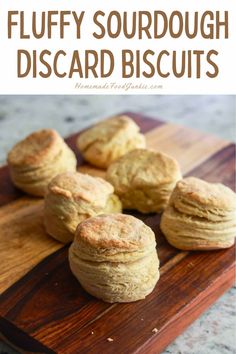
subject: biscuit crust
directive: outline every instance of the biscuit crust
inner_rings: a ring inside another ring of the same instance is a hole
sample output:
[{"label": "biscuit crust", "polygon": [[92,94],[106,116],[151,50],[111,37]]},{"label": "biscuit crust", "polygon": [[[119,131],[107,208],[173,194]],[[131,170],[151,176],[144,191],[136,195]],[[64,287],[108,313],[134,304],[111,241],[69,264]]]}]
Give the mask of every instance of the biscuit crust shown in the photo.
[{"label": "biscuit crust", "polygon": [[58,148],[63,141],[56,131],[51,129],[44,129],[33,133],[28,136],[23,140],[17,143],[9,153],[8,156],[8,161],[10,165],[17,166],[37,166],[43,164],[44,161],[46,161],[59,153],[60,149]]},{"label": "biscuit crust", "polygon": [[182,210],[186,213],[191,215],[206,216],[203,212],[208,211],[207,216],[213,220],[220,218],[224,216],[230,216],[231,212],[235,214],[236,206],[236,200],[235,193],[229,188],[219,183],[209,183],[203,180],[193,177],[188,177],[178,182],[174,191],[173,192],[171,200],[173,204],[177,209]]},{"label": "biscuit crust", "polygon": [[145,225],[142,221],[130,215],[120,214],[113,215],[109,214],[92,218],[87,220],[80,225],[78,227],[75,238],[76,243],[81,241],[88,246],[100,249],[105,249],[105,254],[110,252],[109,250],[114,248],[115,251],[128,250],[126,251],[144,250],[149,248],[155,246],[155,238],[153,237],[153,233],[149,227]]},{"label": "biscuit crust", "polygon": [[130,118],[126,116],[118,116],[101,122],[82,133],[77,140],[77,145],[85,160],[97,167],[102,168],[107,168],[115,159],[136,148],[145,148],[146,144],[144,135],[139,132],[139,128],[135,122]]},{"label": "biscuit crust", "polygon": [[143,149],[135,149],[117,160],[108,168],[106,178],[114,187],[116,194],[121,198],[124,209],[135,209],[143,213],[158,212],[164,209],[167,204],[170,195],[177,181],[181,179],[181,174],[179,166],[176,160],[169,156],[163,153],[151,150]]}]

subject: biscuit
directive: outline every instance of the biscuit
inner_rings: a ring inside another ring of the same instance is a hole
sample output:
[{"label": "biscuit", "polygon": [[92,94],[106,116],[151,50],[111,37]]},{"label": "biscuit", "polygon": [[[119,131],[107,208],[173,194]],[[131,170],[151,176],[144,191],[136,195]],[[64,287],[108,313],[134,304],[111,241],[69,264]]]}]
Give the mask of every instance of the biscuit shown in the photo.
[{"label": "biscuit", "polygon": [[56,239],[64,243],[70,242],[73,240],[75,231],[79,223],[90,217],[105,213],[115,213],[121,212],[122,208],[119,198],[113,194],[114,190],[113,186],[102,178],[94,177],[80,173],[68,173],[70,172],[57,175],[50,183],[48,187],[48,191],[45,198],[44,221],[47,233]]},{"label": "biscuit", "polygon": [[119,116],[101,122],[82,133],[77,140],[77,145],[84,159],[94,166],[101,168],[107,168],[115,159],[136,148],[145,148],[146,144],[144,135],[139,132],[139,128],[135,122],[130,118],[126,116]]},{"label": "biscuit", "polygon": [[154,232],[140,220],[130,215],[118,214],[103,215],[88,219],[80,224],[77,229],[74,240],[69,250],[69,261],[71,270],[82,286],[88,293],[106,302],[130,302],[144,299],[154,288],[159,278],[159,261],[155,247],[156,245]]},{"label": "biscuit", "polygon": [[170,244],[177,248],[184,250],[210,250],[231,247],[234,243],[234,238],[236,235],[236,194],[230,189],[222,184],[217,184],[209,183],[194,177],[188,177],[178,182],[172,194],[168,205],[161,218],[161,229]]},{"label": "biscuit", "polygon": [[176,183],[182,177],[178,163],[172,158],[160,152],[143,149],[137,149],[128,153],[111,164],[107,171],[106,179],[114,186],[116,194],[120,197],[124,209],[135,209],[143,213],[159,212],[166,207],[169,197]]},{"label": "biscuit", "polygon": [[60,173],[68,171],[76,171],[77,161],[75,155],[56,131],[49,129],[45,130],[41,130],[33,133],[15,145],[8,155],[8,162],[11,178],[15,186],[29,194],[37,196],[44,196],[48,184],[54,176]]}]

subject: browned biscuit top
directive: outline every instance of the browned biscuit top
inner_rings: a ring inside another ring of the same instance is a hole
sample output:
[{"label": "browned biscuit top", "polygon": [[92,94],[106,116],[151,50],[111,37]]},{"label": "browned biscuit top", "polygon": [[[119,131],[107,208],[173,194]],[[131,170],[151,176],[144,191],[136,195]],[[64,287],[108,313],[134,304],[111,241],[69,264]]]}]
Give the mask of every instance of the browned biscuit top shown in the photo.
[{"label": "browned biscuit top", "polygon": [[107,179],[112,182],[112,183],[118,191],[125,186],[140,187],[153,187],[158,186],[161,184],[171,183],[181,178],[181,174],[179,166],[175,159],[163,153],[146,149],[136,149],[121,157],[110,165],[107,172]]},{"label": "browned biscuit top", "polygon": [[136,134],[139,130],[139,128],[134,121],[127,116],[119,116],[109,119],[105,120],[95,125],[84,132],[79,136],[78,141],[78,145],[82,152],[91,146],[90,145],[98,142],[103,143],[110,142],[114,137],[119,136],[120,132],[125,134],[129,131],[129,134],[135,133]]},{"label": "browned biscuit top", "polygon": [[82,199],[89,202],[100,202],[107,199],[108,195],[112,194],[114,190],[113,186],[109,183],[103,179],[98,177],[93,177],[89,175],[76,172],[67,172],[56,176],[49,184],[48,188],[51,193],[63,196],[69,199],[73,199],[75,200]]},{"label": "browned biscuit top", "polygon": [[177,198],[182,198],[190,200],[207,208],[216,208],[228,210],[236,210],[236,194],[229,188],[222,184],[218,183],[210,183],[195,177],[188,177],[178,182],[172,195],[170,203],[174,202]]},{"label": "browned biscuit top", "polygon": [[38,165],[58,154],[60,151],[63,140],[60,136],[55,130],[49,129],[44,129],[33,133],[28,136],[23,140],[16,144],[8,154],[8,163],[15,166],[19,166]]},{"label": "browned biscuit top", "polygon": [[152,230],[140,220],[132,216],[123,214],[111,214],[109,215],[102,215],[88,219],[79,225],[76,231],[74,242],[82,241],[84,243],[92,247],[102,249],[110,249],[112,248],[123,249],[127,251],[131,251],[145,248],[152,245],[155,245],[155,236]]}]

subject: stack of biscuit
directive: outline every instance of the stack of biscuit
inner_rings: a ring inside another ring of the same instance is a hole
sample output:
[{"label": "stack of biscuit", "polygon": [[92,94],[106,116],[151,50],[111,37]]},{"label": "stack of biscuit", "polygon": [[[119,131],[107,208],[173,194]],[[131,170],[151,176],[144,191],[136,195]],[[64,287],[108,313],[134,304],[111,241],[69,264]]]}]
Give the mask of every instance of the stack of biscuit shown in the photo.
[{"label": "stack of biscuit", "polygon": [[111,184],[105,181],[104,179],[74,172],[76,173],[64,173],[57,176],[52,180],[48,187],[48,191],[45,198],[45,206],[44,219],[47,232],[53,237],[58,240],[65,243],[72,242],[77,225],[87,218],[104,213],[117,213],[122,211],[121,203],[118,197],[112,193],[115,191]]},{"label": "stack of biscuit", "polygon": [[56,131],[48,129],[49,130],[41,130],[33,133],[15,145],[8,155],[8,163],[12,180],[15,186],[29,194],[37,196],[44,196],[48,184],[54,176],[60,173],[68,171],[76,171],[77,160],[73,152],[66,144]]},{"label": "stack of biscuit", "polygon": [[210,250],[231,247],[234,243],[234,238],[236,234],[236,194],[229,188],[221,184],[217,184],[209,183],[197,178],[189,177],[178,182],[173,192],[168,205],[161,218],[161,229],[170,244],[177,248],[184,250]]},{"label": "stack of biscuit", "polygon": [[158,212],[162,211],[166,206],[168,202],[170,194],[175,186],[176,182],[182,178],[179,166],[176,160],[169,156],[163,153],[144,149],[135,149],[117,160],[111,164],[107,171],[106,179],[114,186],[115,192],[121,199],[124,209],[134,209],[143,213]]},{"label": "stack of biscuit", "polygon": [[129,302],[139,300],[145,298],[154,288],[159,278],[159,263],[155,247],[156,244],[154,232],[140,220],[132,216],[121,214],[114,214],[112,215],[104,215],[88,219],[78,226],[74,240],[69,250],[69,259],[71,270],[82,286],[88,293],[107,302]]},{"label": "stack of biscuit", "polygon": [[145,148],[146,144],[144,135],[139,132],[140,130],[136,123],[133,120],[126,116],[119,116],[101,122],[92,127],[81,134],[78,139],[77,142],[78,147],[84,159],[94,166],[101,168],[107,168],[115,159],[136,148]]}]

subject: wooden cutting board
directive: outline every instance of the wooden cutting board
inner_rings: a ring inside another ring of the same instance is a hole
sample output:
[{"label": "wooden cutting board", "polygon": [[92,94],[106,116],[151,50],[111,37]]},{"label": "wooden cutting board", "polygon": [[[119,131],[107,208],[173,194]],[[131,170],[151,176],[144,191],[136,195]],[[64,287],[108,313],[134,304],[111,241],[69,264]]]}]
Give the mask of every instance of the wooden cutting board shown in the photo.
[{"label": "wooden cutting board", "polygon": [[[46,235],[42,222],[43,200],[28,197],[13,187],[10,181],[7,166],[0,169],[0,253],[1,257],[0,278],[1,302],[0,309],[1,318],[0,325],[3,338],[24,352],[47,353],[115,353],[119,354],[142,353],[159,353],[223,293],[227,289],[232,286],[235,263],[235,247],[225,250],[206,252],[181,252],[168,245],[159,229],[160,215],[142,215],[138,213],[132,213],[153,228],[156,235],[158,252],[161,262],[161,277],[154,291],[145,300],[128,304],[108,304],[98,300],[87,294],[72,275],[69,269],[67,258],[68,247],[57,242]],[[165,123],[135,114],[128,113],[138,123],[146,136],[149,147],[165,152],[173,156],[179,161],[184,175],[193,175],[211,182],[221,182],[233,189],[235,185],[235,145],[215,137],[173,124]],[[80,166],[83,162],[75,146],[77,134],[65,140],[77,154]],[[82,164],[79,170],[102,176],[104,172]],[[113,342],[106,339],[112,338]]]}]

